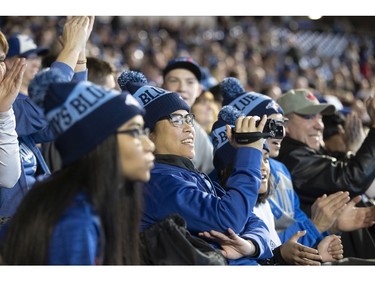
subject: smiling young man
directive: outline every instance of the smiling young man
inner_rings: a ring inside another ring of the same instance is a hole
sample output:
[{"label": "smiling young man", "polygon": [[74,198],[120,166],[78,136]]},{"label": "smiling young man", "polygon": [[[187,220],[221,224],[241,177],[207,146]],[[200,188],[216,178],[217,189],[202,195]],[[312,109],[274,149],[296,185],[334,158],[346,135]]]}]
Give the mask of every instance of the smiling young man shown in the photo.
[{"label": "smiling young man", "polygon": [[[196,100],[202,93],[202,86],[200,82],[202,75],[201,68],[196,61],[189,57],[177,57],[168,62],[166,66],[163,70],[163,83],[162,87],[167,90],[173,92],[177,92],[188,105],[190,107],[192,107]],[[196,135],[194,143],[196,152],[193,162],[197,169],[204,173],[209,174],[214,169],[213,164],[213,146],[207,134],[201,125],[197,122],[194,123],[194,128]]]}]

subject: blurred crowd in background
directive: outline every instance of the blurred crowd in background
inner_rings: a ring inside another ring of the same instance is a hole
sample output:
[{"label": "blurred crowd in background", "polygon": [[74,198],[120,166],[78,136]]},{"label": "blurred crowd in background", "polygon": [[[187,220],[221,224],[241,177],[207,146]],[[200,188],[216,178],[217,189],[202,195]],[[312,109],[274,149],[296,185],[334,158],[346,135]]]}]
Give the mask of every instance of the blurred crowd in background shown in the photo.
[{"label": "blurred crowd in background", "polygon": [[[162,80],[161,70],[171,58],[178,56],[192,56],[203,68],[204,76],[201,82],[206,89],[212,89],[216,99],[220,99],[220,95],[216,94],[214,87],[227,76],[237,77],[247,89],[268,95],[276,99],[282,93],[294,88],[312,87],[319,98],[334,104],[337,109],[345,113],[354,108],[359,112],[364,123],[369,120],[363,105],[363,100],[374,92],[375,81],[373,72],[374,68],[374,37],[371,28],[374,17],[323,17],[318,20],[312,20],[307,17],[267,16],[246,17],[214,16],[153,17],[107,16],[97,16],[94,28],[88,44],[87,55],[100,58],[113,64],[118,74],[127,69],[142,71],[146,75],[150,84],[161,86]],[[61,48],[58,39],[65,21],[65,17],[51,16],[20,16],[0,17],[0,30],[7,36],[16,33],[29,34],[39,46],[51,48],[50,54],[42,60],[45,67],[49,65]]]}]

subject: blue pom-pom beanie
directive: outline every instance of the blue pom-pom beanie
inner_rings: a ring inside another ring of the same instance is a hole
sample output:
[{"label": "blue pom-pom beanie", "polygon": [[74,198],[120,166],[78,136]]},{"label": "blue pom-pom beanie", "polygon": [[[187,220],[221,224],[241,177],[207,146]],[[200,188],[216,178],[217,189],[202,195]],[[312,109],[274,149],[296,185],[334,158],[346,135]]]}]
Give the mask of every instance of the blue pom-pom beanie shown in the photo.
[{"label": "blue pom-pom beanie", "polygon": [[259,93],[253,92],[246,92],[242,86],[239,80],[233,77],[230,77],[223,80],[220,85],[221,92],[223,96],[223,106],[230,105],[247,115],[257,116],[262,117],[264,114],[269,115],[276,113],[284,114],[282,109],[274,100],[267,96]]},{"label": "blue pom-pom beanie", "polygon": [[[212,128],[211,137],[213,142],[214,150],[214,159],[213,161],[215,169],[218,174],[224,169],[233,161],[236,154],[236,150],[230,143],[227,136],[226,131],[226,124],[231,125],[229,126],[234,127],[237,119],[241,116],[245,116],[245,114],[239,111],[234,107],[229,105],[222,108],[218,115],[218,120],[214,124]],[[269,152],[269,148],[266,139],[264,139],[263,144],[263,148]]]},{"label": "blue pom-pom beanie", "polygon": [[146,111],[145,120],[145,125],[153,132],[156,122],[174,112],[178,110],[185,110],[190,112],[190,108],[186,102],[182,99],[178,93],[170,92],[158,87],[147,85],[147,80],[143,73],[134,71],[125,71],[118,77],[118,84],[122,90],[130,92]]},{"label": "blue pom-pom beanie", "polygon": [[235,125],[235,120],[240,116],[257,116],[262,117],[264,114],[269,115],[277,113],[284,115],[282,108],[272,99],[270,97],[254,92],[246,92],[238,79],[231,77],[225,79],[221,82],[220,86],[223,97],[223,107],[219,113],[218,121],[213,126],[211,134],[214,146],[214,163],[215,169],[219,172],[229,165],[235,155],[235,149],[230,144],[227,138],[225,124],[233,126]]},{"label": "blue pom-pom beanie", "polygon": [[52,126],[56,136],[55,144],[62,158],[63,166],[66,166],[76,161],[94,149],[109,136],[116,133],[117,129],[136,115],[143,115],[144,111],[138,102],[128,93],[102,87],[87,81],[80,82],[58,83],[50,84],[44,100],[44,106],[46,118]]}]

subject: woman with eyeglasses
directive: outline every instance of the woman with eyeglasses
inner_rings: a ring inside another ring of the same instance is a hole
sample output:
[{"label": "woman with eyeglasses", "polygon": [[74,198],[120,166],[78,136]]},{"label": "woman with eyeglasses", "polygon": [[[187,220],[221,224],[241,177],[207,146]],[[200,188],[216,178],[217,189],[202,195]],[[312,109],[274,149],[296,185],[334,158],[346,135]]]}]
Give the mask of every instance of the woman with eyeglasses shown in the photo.
[{"label": "woman with eyeglasses", "polygon": [[[144,198],[144,211],[141,223],[141,231],[172,214],[178,214],[186,220],[188,229],[193,235],[213,229],[223,232],[231,229],[239,236],[247,241],[246,252],[236,254],[234,250],[230,256],[226,256],[230,265],[237,264],[257,265],[256,259],[271,257],[269,233],[264,223],[252,213],[256,200],[261,180],[260,169],[262,158],[262,142],[258,141],[239,146],[238,158],[228,184],[229,188],[226,192],[216,183],[211,182],[208,176],[196,169],[191,161],[195,154],[194,147],[194,115],[190,113],[190,108],[182,98],[175,92],[169,92],[157,87],[147,85],[147,81],[142,73],[131,71],[121,73],[118,82],[121,88],[130,92],[146,110],[145,124],[150,130],[150,138],[155,144],[155,166],[151,172],[151,180],[145,185]],[[254,124],[260,117],[249,117],[241,123],[237,124],[236,129],[242,132],[254,132],[263,130],[266,120],[265,115],[261,120],[259,127]],[[218,248],[217,243],[212,244]]]},{"label": "woman with eyeglasses", "polygon": [[140,264],[139,246],[138,237],[141,214],[142,183],[149,180],[154,158],[154,145],[148,137],[148,132],[144,128],[143,110],[139,104],[130,94],[100,87],[90,82],[51,83],[45,97],[45,114],[57,134],[56,146],[62,158],[63,168],[37,184],[28,192],[8,226],[2,240],[1,255],[5,264],[14,265],[104,265]]}]

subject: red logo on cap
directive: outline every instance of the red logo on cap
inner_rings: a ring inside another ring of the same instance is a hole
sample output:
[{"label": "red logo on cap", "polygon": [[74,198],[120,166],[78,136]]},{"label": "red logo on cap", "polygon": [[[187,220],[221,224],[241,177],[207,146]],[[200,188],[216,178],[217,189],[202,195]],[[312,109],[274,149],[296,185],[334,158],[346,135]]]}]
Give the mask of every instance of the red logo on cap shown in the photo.
[{"label": "red logo on cap", "polygon": [[306,98],[313,101],[317,99],[316,98],[310,91],[306,96]]}]

